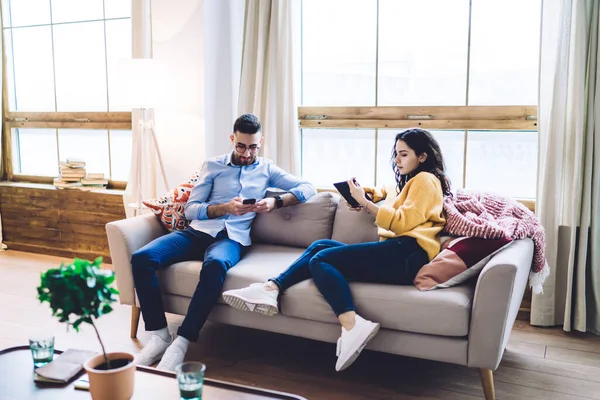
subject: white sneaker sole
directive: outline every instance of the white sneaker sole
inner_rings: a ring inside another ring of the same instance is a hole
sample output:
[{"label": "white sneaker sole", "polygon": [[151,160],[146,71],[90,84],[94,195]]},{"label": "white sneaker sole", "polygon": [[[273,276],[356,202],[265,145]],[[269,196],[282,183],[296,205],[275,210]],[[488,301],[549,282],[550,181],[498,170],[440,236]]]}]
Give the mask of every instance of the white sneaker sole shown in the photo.
[{"label": "white sneaker sole", "polygon": [[366,345],[375,337],[378,332],[380,328],[380,324],[375,322],[375,327],[371,331],[367,337],[363,340],[361,344],[355,352],[346,360],[342,366],[338,371],[338,372],[343,370],[349,367],[358,357]]},{"label": "white sneaker sole", "polygon": [[[264,315],[269,316],[273,316],[278,314],[278,307],[259,301],[251,299],[245,298],[241,296],[233,294],[227,294],[223,293],[223,298],[226,303],[232,307],[244,311],[255,312]],[[248,304],[252,305],[254,307],[250,307]]]}]

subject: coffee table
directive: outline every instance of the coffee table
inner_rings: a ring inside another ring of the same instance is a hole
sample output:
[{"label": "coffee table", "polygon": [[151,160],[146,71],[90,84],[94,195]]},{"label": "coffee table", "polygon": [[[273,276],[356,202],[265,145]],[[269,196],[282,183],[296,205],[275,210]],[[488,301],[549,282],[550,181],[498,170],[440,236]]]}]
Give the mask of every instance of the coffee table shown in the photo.
[{"label": "coffee table", "polygon": [[[35,399],[53,400],[90,399],[90,392],[74,389],[73,382],[84,375],[84,371],[67,384],[61,385],[34,382],[33,364],[31,354],[28,346],[11,347],[0,351],[0,400]],[[208,400],[216,399],[221,400],[231,400],[235,399],[244,400],[307,400],[301,396],[220,381],[206,378],[204,384],[203,399]],[[146,367],[137,366],[135,376],[135,391],[132,399],[179,399],[179,390],[175,374]],[[55,349],[55,355],[62,352]]]}]

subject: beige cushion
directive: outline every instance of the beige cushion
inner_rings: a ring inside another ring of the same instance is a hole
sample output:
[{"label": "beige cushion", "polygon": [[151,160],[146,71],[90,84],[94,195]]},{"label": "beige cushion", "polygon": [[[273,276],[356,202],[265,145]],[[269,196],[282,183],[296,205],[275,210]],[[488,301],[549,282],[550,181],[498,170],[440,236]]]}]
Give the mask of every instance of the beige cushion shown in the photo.
[{"label": "beige cushion", "polygon": [[[472,285],[463,285],[438,291],[426,292],[421,292],[413,286],[400,286],[353,282],[350,286],[357,312],[364,317],[380,323],[382,327],[392,329],[420,333],[448,336],[464,336],[468,334],[471,307],[474,289]],[[282,297],[282,314],[289,316],[318,321],[335,323],[337,319],[312,280],[302,282],[288,289]]]},{"label": "beige cushion", "polygon": [[333,230],[331,239],[344,243],[349,244],[368,242],[379,241],[379,237],[377,233],[377,228],[374,216],[364,211],[356,212],[349,209],[343,197],[336,195],[339,202],[335,216]]},{"label": "beige cushion", "polygon": [[[285,246],[262,244],[252,245],[250,252],[234,267],[229,271],[223,290],[245,287],[256,282],[263,282],[270,278],[275,277],[295,261],[302,254],[303,249]],[[198,261],[187,261],[174,264],[166,269],[159,271],[159,280],[163,292],[188,297],[192,296],[198,283],[202,262]]]},{"label": "beige cushion", "polygon": [[[446,336],[467,336],[473,293],[473,285],[463,285],[432,292],[420,292],[413,286],[402,286],[360,283],[351,283],[351,288],[358,312],[365,317],[378,322],[385,328],[419,333],[434,334]],[[242,288],[256,282],[263,282],[272,277],[276,276],[294,262],[302,253],[302,249],[283,246],[258,244],[233,268],[229,272],[223,290]],[[336,323],[337,320],[330,307],[319,292],[312,280],[308,280],[291,287],[281,297],[281,312],[287,316],[323,322]],[[191,297],[195,289],[201,267],[201,262],[182,262],[174,265],[160,272],[161,286],[165,292],[182,296]]]},{"label": "beige cushion", "polygon": [[264,243],[285,245],[305,248],[317,240],[331,238],[333,220],[337,206],[337,196],[331,193],[318,193],[305,203],[272,211],[267,214],[258,214],[253,222],[251,230],[251,236],[254,243]]}]

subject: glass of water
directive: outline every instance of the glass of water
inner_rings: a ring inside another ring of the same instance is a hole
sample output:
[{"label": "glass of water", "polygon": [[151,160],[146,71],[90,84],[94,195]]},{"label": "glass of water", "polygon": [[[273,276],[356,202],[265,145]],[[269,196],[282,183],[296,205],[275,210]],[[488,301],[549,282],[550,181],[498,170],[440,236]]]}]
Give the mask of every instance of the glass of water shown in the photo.
[{"label": "glass of water", "polygon": [[175,369],[180,391],[180,400],[202,400],[202,392],[204,380],[204,375],[206,367],[204,363],[191,361],[177,365]]},{"label": "glass of water", "polygon": [[37,335],[29,338],[29,344],[33,359],[34,368],[41,367],[49,363],[53,360],[54,350],[54,337],[50,335]]}]

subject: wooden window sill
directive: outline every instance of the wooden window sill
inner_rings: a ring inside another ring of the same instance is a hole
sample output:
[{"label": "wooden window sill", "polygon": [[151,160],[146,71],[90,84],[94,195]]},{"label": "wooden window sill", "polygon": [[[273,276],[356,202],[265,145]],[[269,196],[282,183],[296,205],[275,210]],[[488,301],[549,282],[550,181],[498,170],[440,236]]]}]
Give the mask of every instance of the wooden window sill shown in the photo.
[{"label": "wooden window sill", "polygon": [[10,187],[23,188],[36,189],[60,191],[68,192],[85,193],[90,193],[104,195],[123,195],[125,190],[115,189],[109,189],[94,191],[84,191],[77,189],[60,189],[51,184],[35,183],[22,182],[4,181],[0,181],[0,187]]}]

